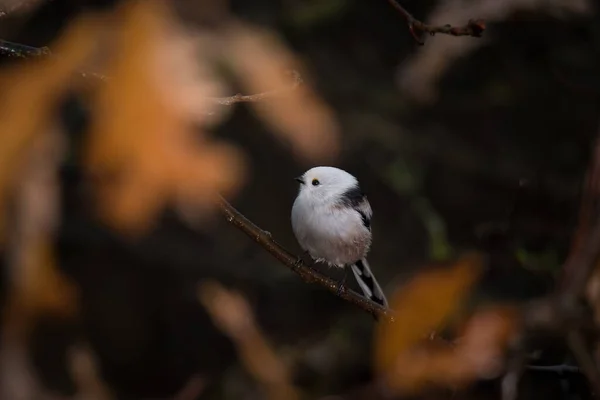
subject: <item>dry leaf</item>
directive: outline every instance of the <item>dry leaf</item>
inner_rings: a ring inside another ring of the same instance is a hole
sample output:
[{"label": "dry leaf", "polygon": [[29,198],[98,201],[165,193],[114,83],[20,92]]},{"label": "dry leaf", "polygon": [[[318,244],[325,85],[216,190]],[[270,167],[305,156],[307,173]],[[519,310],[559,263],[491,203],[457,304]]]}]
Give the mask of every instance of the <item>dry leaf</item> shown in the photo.
[{"label": "dry leaf", "polygon": [[69,371],[78,389],[78,398],[94,400],[108,400],[116,398],[108,386],[102,379],[98,360],[93,350],[88,344],[82,343],[78,343],[71,346],[68,352],[67,359]]},{"label": "dry leaf", "polygon": [[248,303],[240,294],[226,289],[216,283],[205,283],[200,287],[199,298],[218,328],[231,338],[235,344],[246,368],[263,387],[269,398],[273,400],[287,399],[291,400],[298,399],[299,395],[294,387],[290,383],[290,378],[286,366],[278,357],[254,321],[254,315]]},{"label": "dry leaf", "polygon": [[26,321],[40,314],[50,314],[62,317],[71,317],[76,314],[78,308],[77,291],[73,283],[60,272],[55,264],[55,259],[52,246],[47,242],[39,242],[30,249],[31,254],[26,260],[26,265],[21,266],[25,275],[21,286],[15,296],[11,298],[14,309],[10,308],[17,314],[13,316],[20,321]]},{"label": "dry leaf", "polygon": [[32,144],[35,137],[43,133],[44,129],[51,121],[52,113],[69,86],[69,81],[73,74],[84,62],[91,52],[97,31],[97,19],[86,18],[77,20],[72,23],[54,46],[61,57],[53,57],[17,65],[3,70],[0,74],[0,211],[0,237],[4,236],[4,210],[6,210],[6,197],[15,176],[15,171],[21,167],[24,152]]},{"label": "dry leaf", "polygon": [[468,380],[469,370],[460,362],[457,350],[450,343],[441,344],[435,345],[430,344],[416,347],[409,350],[398,357],[393,366],[382,378],[387,390],[397,394],[414,394],[419,390],[434,383],[450,386],[454,388],[459,387]]},{"label": "dry leaf", "polygon": [[482,269],[482,257],[472,254],[460,258],[452,267],[425,272],[419,275],[392,296],[390,304],[395,313],[395,322],[383,322],[378,325],[375,337],[375,367],[378,372],[385,373],[393,366],[398,356],[442,324],[458,307],[479,275]]},{"label": "dry leaf", "polygon": [[33,320],[41,314],[48,314],[64,318],[74,317],[78,309],[78,295],[76,286],[57,268],[52,238],[60,217],[60,202],[58,176],[58,167],[62,159],[58,132],[47,131],[45,135],[35,139],[32,150],[28,152],[23,170],[15,174],[18,184],[11,193],[16,204],[11,217],[11,234],[7,254],[10,288],[9,304],[6,325],[15,333],[26,334]]},{"label": "dry leaf", "polygon": [[[53,46],[61,55],[13,65],[0,72],[0,233],[4,241],[11,245],[5,249],[9,263],[10,297],[5,316],[5,328],[13,334],[24,333],[32,319],[41,313],[49,313],[63,317],[71,316],[77,311],[76,289],[59,271],[55,264],[51,238],[57,205],[55,175],[60,158],[60,151],[54,148],[56,136],[50,128],[54,125],[53,114],[69,87],[75,72],[83,65],[92,52],[99,21],[95,18],[81,18],[72,23]],[[5,216],[9,194],[16,203],[11,218],[17,224],[7,237]]]},{"label": "dry leaf", "polygon": [[492,378],[500,372],[504,358],[504,351],[516,333],[519,326],[519,314],[516,308],[509,306],[498,306],[478,311],[467,323],[460,342],[461,361],[470,364],[473,375],[482,378]]},{"label": "dry leaf", "polygon": [[399,355],[391,367],[382,378],[387,390],[397,394],[413,394],[429,385],[438,386],[444,386],[456,390],[479,378],[490,379],[500,374],[504,365],[504,358],[505,350],[517,331],[518,325],[518,313],[516,309],[508,306],[502,306],[483,310],[475,314],[467,323],[463,334],[457,342],[451,343],[433,342],[429,341],[413,347]]},{"label": "dry leaf", "polygon": [[101,87],[95,100],[93,125],[87,147],[86,163],[90,172],[101,179],[98,189],[100,211],[110,225],[130,233],[139,233],[149,228],[160,210],[166,205],[180,202],[195,204],[198,208],[208,209],[214,206],[214,198],[218,192],[230,193],[242,179],[241,154],[228,145],[210,143],[207,138],[200,138],[194,127],[202,123],[202,117],[212,103],[206,98],[215,94],[215,79],[197,76],[197,60],[191,50],[191,41],[176,29],[163,3],[146,0],[128,3],[122,11],[123,25],[117,35],[116,54],[107,74],[111,78]]},{"label": "dry leaf", "polygon": [[[336,156],[339,150],[339,129],[331,109],[319,99],[307,85],[302,84],[277,96],[250,103],[257,113],[277,133],[292,143],[293,150],[296,155],[311,160],[330,160]],[[298,63],[294,56],[273,36],[254,28],[240,24],[230,26],[223,48],[231,66],[237,74],[246,90],[251,93],[265,92],[290,86],[289,71],[298,70]]]}]

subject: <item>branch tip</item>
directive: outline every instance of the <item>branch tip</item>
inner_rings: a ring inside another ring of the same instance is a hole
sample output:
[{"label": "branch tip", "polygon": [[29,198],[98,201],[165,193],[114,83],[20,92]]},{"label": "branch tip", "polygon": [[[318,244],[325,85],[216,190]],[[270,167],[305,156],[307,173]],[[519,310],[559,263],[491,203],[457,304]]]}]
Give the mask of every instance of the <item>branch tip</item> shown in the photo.
[{"label": "branch tip", "polygon": [[419,33],[429,33],[431,37],[438,33],[454,36],[462,36],[481,37],[486,28],[485,21],[482,19],[470,19],[467,24],[463,26],[453,27],[452,25],[448,24],[438,26],[425,24],[425,23],[417,19],[409,12],[396,0],[387,0],[405,19],[408,25],[409,30],[414,39],[419,45],[423,45],[424,41],[420,37]]}]

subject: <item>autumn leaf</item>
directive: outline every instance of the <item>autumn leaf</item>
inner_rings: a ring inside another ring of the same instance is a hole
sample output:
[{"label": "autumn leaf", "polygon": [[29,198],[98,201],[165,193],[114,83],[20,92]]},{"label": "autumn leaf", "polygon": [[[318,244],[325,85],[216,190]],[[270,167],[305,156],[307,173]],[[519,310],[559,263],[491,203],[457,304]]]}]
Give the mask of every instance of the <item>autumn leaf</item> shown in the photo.
[{"label": "autumn leaf", "polygon": [[426,341],[414,346],[400,354],[394,361],[393,365],[382,377],[386,389],[397,394],[414,394],[428,386],[445,387],[455,390],[463,387],[477,379],[491,379],[498,376],[503,370],[505,358],[505,352],[518,331],[519,315],[516,308],[509,306],[494,306],[478,311],[467,322],[463,331],[458,340],[453,342],[435,341]]},{"label": "autumn leaf", "polygon": [[33,257],[30,257],[27,264],[22,266],[25,271],[23,286],[20,290],[20,297],[18,301],[23,305],[23,310],[27,310],[31,311],[35,314],[42,313],[51,314],[62,317],[72,317],[78,311],[77,292],[73,283],[69,280],[58,270],[53,248],[50,243],[40,241],[30,249]]},{"label": "autumn leaf", "polygon": [[[339,128],[332,111],[307,84],[302,84],[273,97],[266,98],[249,104],[267,125],[278,135],[291,143],[293,153],[302,159],[309,160],[332,160],[339,152]],[[233,70],[245,89],[252,94],[291,86],[289,72],[300,69],[298,60],[276,37],[261,30],[238,23],[229,25],[223,50]]]},{"label": "autumn leaf", "polygon": [[232,339],[238,350],[241,360],[248,371],[263,387],[269,399],[274,400],[286,399],[293,400],[300,398],[297,391],[290,382],[291,378],[286,366],[277,355],[255,322],[253,311],[248,303],[240,293],[228,290],[214,282],[208,282],[201,285],[198,292],[199,299],[206,309],[218,328]]},{"label": "autumn leaf", "polygon": [[441,326],[458,307],[468,294],[469,290],[479,277],[482,269],[482,257],[473,253],[462,257],[448,268],[442,268],[422,273],[418,275],[404,287],[399,290],[391,297],[390,306],[394,311],[395,315],[394,322],[383,322],[378,325],[375,336],[375,370],[383,374],[393,366],[398,356],[409,349],[413,345],[421,340],[434,329]]},{"label": "autumn leaf", "polygon": [[[52,221],[55,211],[52,207],[56,205],[46,188],[55,188],[59,155],[47,157],[48,145],[52,146],[55,140],[53,129],[56,125],[54,114],[65,93],[73,86],[76,73],[92,54],[100,22],[98,17],[87,17],[74,20],[52,46],[61,56],[48,55],[40,59],[17,63],[0,70],[0,237],[3,245],[10,239],[10,249],[4,249],[10,256],[7,268],[10,272],[7,305],[4,310],[3,323],[7,334],[19,335],[27,332],[33,320],[41,314],[48,314],[64,318],[72,317],[77,311],[76,287],[59,271],[52,245]],[[12,225],[9,232],[6,219],[8,197],[16,203],[12,209],[11,218],[19,228]]]},{"label": "autumn leaf", "polygon": [[0,71],[0,211],[0,238],[5,236],[4,210],[6,210],[6,199],[17,171],[21,167],[24,153],[32,144],[36,137],[44,133],[44,129],[52,122],[52,114],[55,110],[58,102],[69,88],[69,82],[75,72],[92,52],[98,26],[98,20],[94,18],[82,18],[72,23],[53,46],[61,57],[49,57],[24,64],[20,63]]},{"label": "autumn leaf", "polygon": [[127,3],[120,11],[122,24],[117,34],[116,51],[106,73],[110,78],[95,96],[93,107],[93,124],[87,144],[85,162],[90,175],[100,178],[97,188],[99,212],[110,225],[124,232],[137,234],[150,228],[160,210],[170,204],[191,203],[202,209],[208,210],[215,206],[215,197],[218,193],[231,194],[243,177],[242,155],[232,147],[221,143],[214,143],[194,128],[202,125],[202,118],[210,109],[209,95],[214,97],[217,79],[210,76],[198,76],[197,59],[194,55],[192,41],[177,29],[170,17],[169,10],[162,2],[145,0]]}]

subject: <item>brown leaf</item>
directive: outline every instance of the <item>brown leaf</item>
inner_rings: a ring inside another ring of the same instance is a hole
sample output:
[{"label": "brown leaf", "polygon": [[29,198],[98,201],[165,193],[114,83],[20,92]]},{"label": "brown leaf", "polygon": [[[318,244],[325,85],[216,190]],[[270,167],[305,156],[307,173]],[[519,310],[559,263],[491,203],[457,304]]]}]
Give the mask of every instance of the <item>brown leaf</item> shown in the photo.
[{"label": "brown leaf", "polygon": [[90,54],[93,47],[98,20],[89,18],[74,21],[53,46],[61,56],[34,61],[30,61],[25,65],[20,64],[3,70],[0,75],[0,211],[0,238],[4,233],[4,214],[6,197],[15,176],[15,171],[21,167],[24,153],[32,144],[36,136],[42,134],[45,126],[49,124],[58,101],[69,87],[69,81],[74,73],[83,63]]},{"label": "brown leaf", "polygon": [[[302,84],[277,96],[250,103],[259,116],[281,137],[291,142],[293,151],[296,155],[309,160],[332,160],[339,152],[339,128],[331,109],[317,97],[307,84]],[[298,61],[275,37],[259,30],[240,24],[230,26],[224,48],[232,67],[245,88],[249,93],[257,93],[289,87],[290,83],[289,71],[300,69]]]},{"label": "brown leaf", "polygon": [[378,372],[385,373],[393,366],[397,358],[434,329],[442,325],[447,319],[458,307],[468,293],[470,288],[479,276],[482,269],[482,257],[473,253],[460,258],[452,267],[421,273],[404,287],[397,291],[391,298],[390,305],[396,316],[394,322],[383,322],[378,325],[375,337],[375,367]]},{"label": "brown leaf", "polygon": [[471,317],[466,324],[463,334],[457,342],[451,343],[434,342],[428,341],[412,347],[400,354],[381,378],[387,389],[397,394],[413,394],[429,385],[436,386],[444,386],[456,390],[479,378],[488,379],[496,377],[502,370],[505,359],[505,350],[517,333],[518,323],[518,313],[515,308],[508,306],[498,306],[481,310]]},{"label": "brown leaf", "polygon": [[300,396],[290,382],[290,377],[286,366],[277,355],[256,324],[251,307],[241,294],[226,289],[216,283],[211,282],[201,285],[199,292],[199,299],[204,306],[219,329],[233,340],[237,348],[243,363],[248,371],[263,387],[269,399],[275,400],[286,399],[293,400]]},{"label": "brown leaf", "polygon": [[77,293],[75,287],[58,269],[55,263],[54,251],[49,243],[39,243],[35,248],[31,249],[34,256],[31,259],[31,265],[24,266],[25,270],[29,270],[29,278],[25,280],[26,286],[23,291],[26,308],[38,312],[50,313],[65,317],[73,316],[77,311]]},{"label": "brown leaf", "polygon": [[89,171],[101,179],[98,187],[99,209],[110,225],[129,233],[140,233],[151,226],[157,214],[164,206],[182,201],[207,209],[214,206],[214,196],[219,192],[230,193],[241,180],[243,173],[240,153],[230,146],[212,143],[205,138],[201,139],[193,127],[202,123],[202,117],[212,103],[206,98],[214,94],[215,87],[213,79],[195,75],[197,62],[191,50],[191,44],[169,18],[169,11],[162,2],[144,0],[130,3],[122,10],[123,24],[119,33],[115,56],[109,68],[107,84],[101,87],[95,101],[93,126],[87,148],[86,162]]},{"label": "brown leaf", "polygon": [[61,318],[72,318],[78,311],[78,292],[76,286],[58,269],[51,244],[44,241],[39,241],[28,248],[29,253],[23,265],[18,265],[19,269],[20,281],[17,286],[11,288],[11,294],[6,308],[3,322],[8,334],[17,337],[28,334],[32,321],[36,320],[40,315],[50,315]]},{"label": "brown leaf", "polygon": [[500,372],[504,358],[504,351],[514,337],[520,325],[519,312],[517,308],[508,305],[485,308],[479,311],[470,319],[465,326],[460,345],[461,361],[471,365],[473,377],[491,378]]}]

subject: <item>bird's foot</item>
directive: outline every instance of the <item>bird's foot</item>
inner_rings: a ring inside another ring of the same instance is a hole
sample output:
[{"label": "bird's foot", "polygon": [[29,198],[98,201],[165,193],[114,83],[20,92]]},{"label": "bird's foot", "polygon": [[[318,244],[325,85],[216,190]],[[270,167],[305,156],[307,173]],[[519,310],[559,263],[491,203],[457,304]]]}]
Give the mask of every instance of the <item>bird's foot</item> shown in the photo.
[{"label": "bird's foot", "polygon": [[344,268],[344,275],[341,281],[339,282],[337,291],[337,295],[340,296],[346,290],[345,285],[347,277],[347,270],[348,269]]},{"label": "bird's foot", "polygon": [[299,256],[298,256],[295,262],[292,267],[293,267],[293,270],[296,271],[303,265],[303,259]]}]

